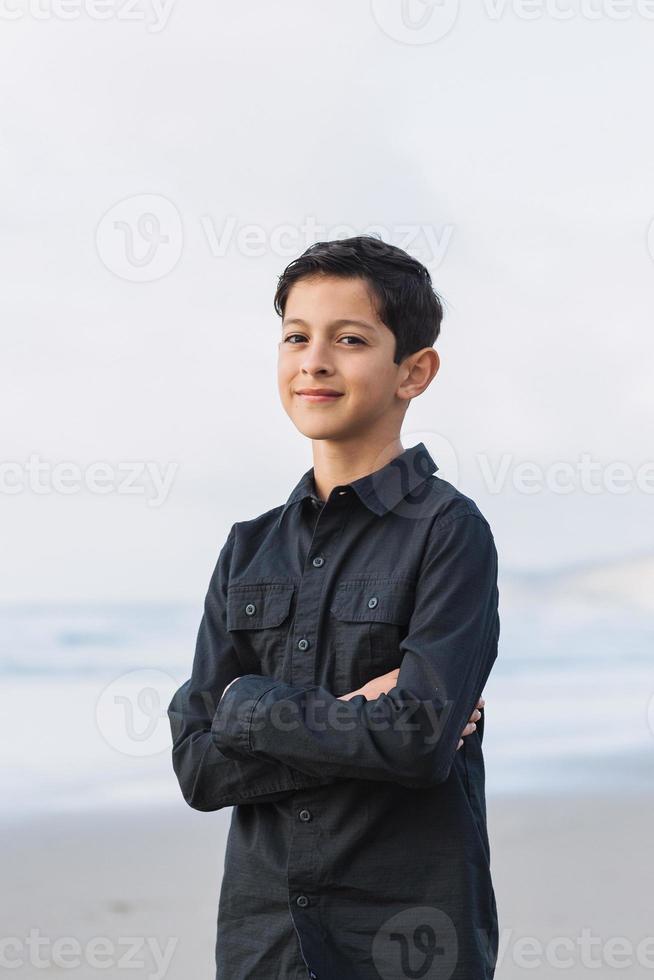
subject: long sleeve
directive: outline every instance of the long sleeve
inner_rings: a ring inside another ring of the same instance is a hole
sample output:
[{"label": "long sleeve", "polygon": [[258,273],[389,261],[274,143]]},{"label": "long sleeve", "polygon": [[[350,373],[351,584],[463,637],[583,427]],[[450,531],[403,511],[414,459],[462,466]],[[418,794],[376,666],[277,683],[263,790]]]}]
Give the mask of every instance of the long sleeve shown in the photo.
[{"label": "long sleeve", "polygon": [[226,594],[231,553],[234,541],[234,524],[219,555],[204,603],[204,612],[199,628],[191,676],[175,693],[168,708],[168,714],[173,740],[172,755],[173,767],[186,802],[195,809],[209,811],[237,804],[266,802],[282,798],[300,788],[322,785],[332,781],[323,774],[317,777],[300,772],[278,760],[253,757],[227,758],[219,749],[212,735],[212,725],[216,708],[226,686],[241,673],[237,657],[226,628]]},{"label": "long sleeve", "polygon": [[245,674],[231,686],[213,718],[214,740],[226,757],[281,761],[310,775],[393,781],[409,787],[428,787],[447,780],[453,764],[459,737],[482,691],[497,655],[499,625],[496,548],[490,527],[481,513],[465,509],[433,523],[422,561],[412,616],[398,652],[401,662],[397,685],[386,694],[368,702],[362,695],[342,702],[321,686],[299,689],[272,679]]}]

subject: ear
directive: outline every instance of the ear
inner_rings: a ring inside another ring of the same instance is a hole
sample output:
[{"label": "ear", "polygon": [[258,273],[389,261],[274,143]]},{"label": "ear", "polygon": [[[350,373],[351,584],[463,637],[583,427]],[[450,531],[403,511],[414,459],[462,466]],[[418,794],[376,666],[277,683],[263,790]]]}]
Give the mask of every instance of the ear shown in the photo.
[{"label": "ear", "polygon": [[405,372],[405,376],[398,389],[397,395],[402,398],[411,399],[421,394],[429,385],[440,368],[440,358],[438,352],[432,347],[426,347],[408,356],[401,366]]}]

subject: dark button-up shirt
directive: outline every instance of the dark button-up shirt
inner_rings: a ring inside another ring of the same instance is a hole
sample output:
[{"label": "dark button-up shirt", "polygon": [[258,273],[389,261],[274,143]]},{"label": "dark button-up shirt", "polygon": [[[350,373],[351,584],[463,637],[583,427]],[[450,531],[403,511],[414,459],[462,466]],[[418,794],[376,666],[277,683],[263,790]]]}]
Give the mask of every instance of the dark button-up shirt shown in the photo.
[{"label": "dark button-up shirt", "polygon": [[[496,549],[489,524],[473,501],[434,473],[439,468],[421,442],[371,474],[334,488],[326,501],[318,499],[313,468],[303,475],[284,505],[232,526],[209,583],[190,679],[175,693],[168,710],[173,736],[173,763],[184,797],[191,806],[206,812],[233,805],[218,912],[216,980],[399,980],[412,977],[446,980],[488,980],[493,977],[498,945],[497,913],[490,871],[482,747],[484,715],[458,751],[457,744],[497,656],[499,629]],[[338,697],[399,666],[396,686],[375,699]]]}]

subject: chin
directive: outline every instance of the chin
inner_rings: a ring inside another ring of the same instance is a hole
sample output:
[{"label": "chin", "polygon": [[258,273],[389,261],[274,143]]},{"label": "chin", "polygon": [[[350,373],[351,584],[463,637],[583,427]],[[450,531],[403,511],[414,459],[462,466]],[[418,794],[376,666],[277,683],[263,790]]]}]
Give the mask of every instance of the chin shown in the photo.
[{"label": "chin", "polygon": [[308,439],[316,440],[331,439],[338,438],[340,433],[339,427],[332,426],[317,423],[313,424],[307,423],[306,419],[300,420],[294,417],[293,421],[297,430]]}]

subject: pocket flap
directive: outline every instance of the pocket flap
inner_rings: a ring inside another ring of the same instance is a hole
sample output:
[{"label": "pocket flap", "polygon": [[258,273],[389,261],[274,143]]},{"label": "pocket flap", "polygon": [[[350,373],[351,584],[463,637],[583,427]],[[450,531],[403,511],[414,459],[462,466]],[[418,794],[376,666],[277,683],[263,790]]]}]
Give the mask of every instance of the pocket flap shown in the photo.
[{"label": "pocket flap", "polygon": [[383,622],[403,625],[409,621],[414,607],[414,590],[404,581],[384,579],[367,579],[340,583],[333,597],[330,611],[337,619],[355,622]]},{"label": "pocket flap", "polygon": [[239,585],[228,588],[226,611],[226,625],[228,630],[249,629],[261,629],[278,626],[288,617],[295,586],[291,584],[267,584]]}]

